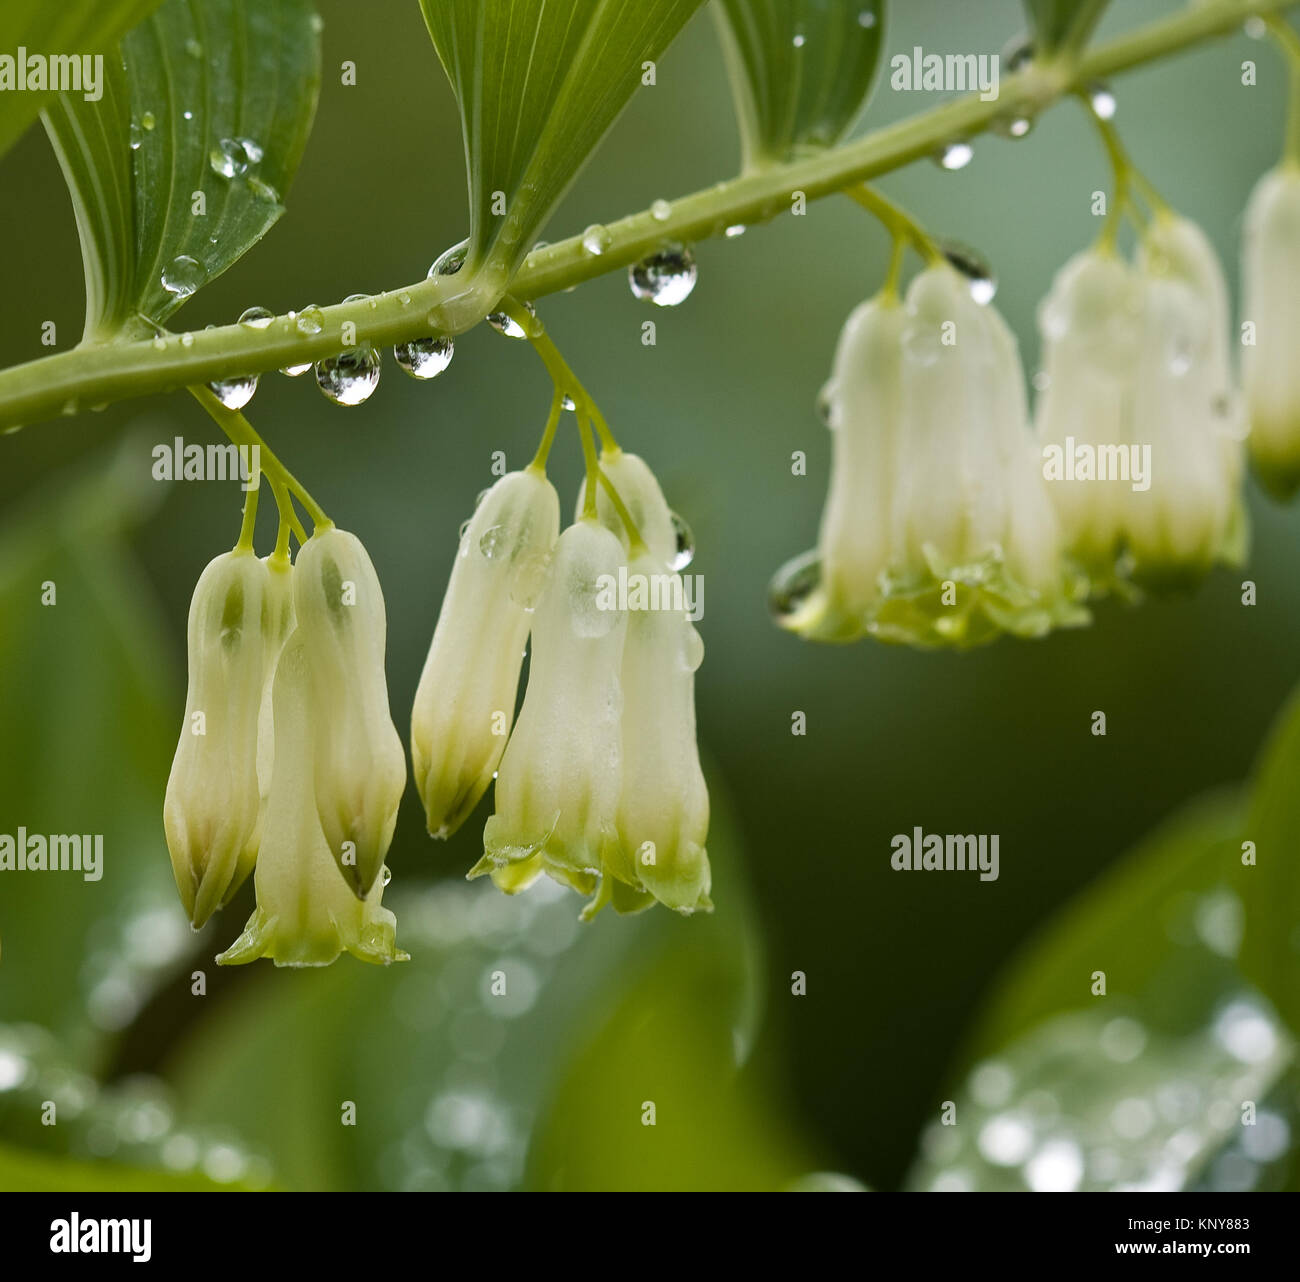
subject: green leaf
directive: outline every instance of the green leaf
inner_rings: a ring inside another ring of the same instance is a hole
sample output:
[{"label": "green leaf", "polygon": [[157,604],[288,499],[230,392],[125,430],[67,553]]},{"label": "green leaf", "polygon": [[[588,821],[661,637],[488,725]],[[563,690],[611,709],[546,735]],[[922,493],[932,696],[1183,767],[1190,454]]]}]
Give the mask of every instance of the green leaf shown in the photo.
[{"label": "green leaf", "polygon": [[885,0],[722,0],[714,10],[737,106],[746,169],[785,161],[801,151],[832,146],[848,132],[870,97],[884,39]]},{"label": "green leaf", "polygon": [[[43,58],[101,54],[106,72],[118,38],[157,7],[158,0],[7,0],[0,18],[0,55],[16,58],[19,47]],[[31,90],[20,85],[14,65],[14,85],[0,90],[0,157],[6,152],[37,116],[56,97],[54,90]],[[48,63],[45,80],[49,84]]]},{"label": "green leaf", "polygon": [[1287,703],[1260,758],[1243,836],[1255,845],[1256,865],[1242,867],[1245,928],[1241,959],[1243,971],[1271,1000],[1294,1034],[1300,1035],[1300,690]]},{"label": "green leaf", "polygon": [[488,267],[502,289],[531,248],[539,231],[584,164],[642,82],[644,63],[656,62],[703,0],[492,0],[421,0],[425,21],[460,106],[470,190],[470,245],[466,266],[473,272]]},{"label": "green leaf", "polygon": [[1085,47],[1108,5],[1109,0],[1024,0],[1036,51],[1045,55],[1060,52],[1076,53]]},{"label": "green leaf", "polygon": [[106,1161],[80,1161],[67,1157],[53,1157],[0,1145],[0,1192],[102,1192],[106,1193],[155,1192],[220,1191],[225,1187],[197,1174],[178,1175],[168,1172],[146,1170]]},{"label": "green leaf", "polygon": [[1014,958],[976,1024],[967,1053],[960,1058],[965,1065],[1000,1048],[1057,1014],[1085,1007],[1094,1001],[1090,989],[1093,971],[1105,970],[1108,995],[1135,999],[1148,990],[1173,954],[1182,954],[1193,969],[1209,938],[1220,956],[1231,952],[1240,932],[1240,898],[1247,882],[1239,876],[1238,843],[1244,812],[1243,799],[1235,792],[1213,794],[1194,801],[1140,842],[1137,847],[1047,923],[1043,930]]},{"label": "green leaf", "polygon": [[86,340],[100,340],[131,329],[137,313],[160,325],[201,285],[227,269],[267,232],[285,211],[282,200],[301,159],[314,115],[320,76],[319,20],[310,0],[170,0],[126,37],[103,99],[93,104],[66,93],[46,112],[46,124],[72,194],[88,279]]}]

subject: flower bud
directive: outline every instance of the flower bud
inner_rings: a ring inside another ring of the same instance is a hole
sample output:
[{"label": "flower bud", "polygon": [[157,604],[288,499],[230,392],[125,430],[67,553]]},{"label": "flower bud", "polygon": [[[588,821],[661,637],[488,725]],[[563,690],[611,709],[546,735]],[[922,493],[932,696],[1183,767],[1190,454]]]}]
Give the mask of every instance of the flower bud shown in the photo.
[{"label": "flower bud", "polygon": [[411,742],[414,777],[426,810],[429,831],[436,837],[449,837],[477,805],[498,767],[513,720],[520,672],[534,608],[542,590],[559,527],[559,499],[543,473],[526,470],[503,476],[483,497],[461,539],[417,692],[412,715]]},{"label": "flower bud", "polygon": [[238,889],[256,862],[261,798],[258,781],[259,714],[263,689],[273,669],[278,649],[270,612],[271,593],[268,566],[245,549],[215,557],[204,570],[193,594],[188,621],[189,684],[184,722],[166,789],[163,820],[176,883],[187,914],[196,930]]},{"label": "flower bud", "polygon": [[320,824],[332,856],[356,895],[363,898],[374,884],[390,843],[405,782],[405,760],[400,739],[391,719],[384,668],[386,624],[383,597],[375,570],[358,538],[332,527],[317,531],[299,552],[294,575],[294,608],[310,671],[317,742],[314,747],[315,795]]},{"label": "flower bud", "polygon": [[1242,374],[1250,419],[1250,449],[1261,483],[1278,499],[1289,499],[1300,487],[1300,360],[1296,359],[1300,344],[1300,193],[1300,166],[1289,164],[1266,174],[1255,187],[1246,210],[1242,257],[1243,319],[1254,325],[1254,344],[1242,347]]},{"label": "flower bud", "polygon": [[[622,732],[622,779],[617,821],[621,845],[608,867],[619,880],[683,914],[710,909],[710,869],[705,845],[709,818],[709,798],[698,754],[694,705],[694,674],[703,658],[703,642],[682,609],[629,609],[621,673],[623,697]],[[680,582],[677,574],[666,575],[654,553],[644,550],[629,565],[629,582],[646,581],[656,573]],[[669,591],[666,601],[681,601]]]},{"label": "flower bud", "polygon": [[534,616],[530,668],[524,703],[501,762],[495,793],[495,810],[484,830],[485,854],[469,876],[491,873],[501,888],[515,891],[543,872],[587,895],[595,890],[605,863],[617,845],[616,813],[620,788],[620,673],[627,616],[608,596],[626,559],[620,541],[596,520],[584,519],[566,529],[556,544],[549,580]]},{"label": "flower bud", "polygon": [[[615,448],[602,452],[600,466],[627,509],[646,547],[654,553],[660,564],[673,564],[677,555],[677,534],[672,515],[653,472],[640,456]],[[605,486],[597,485],[597,510],[600,521],[620,539],[626,550],[628,543],[626,527]],[[581,519],[585,507],[586,481],[585,476],[579,490],[575,520]]]},{"label": "flower bud", "polygon": [[345,950],[367,962],[382,963],[407,959],[395,944],[396,918],[380,904],[385,876],[378,876],[365,899],[358,899],[341,875],[322,827],[316,800],[316,755],[325,742],[318,721],[332,710],[317,701],[313,644],[300,628],[291,635],[278,662],[274,683],[275,760],[260,852],[255,877],[257,905],[240,938],[216,960],[221,964],[242,964],[265,956],[280,966],[317,966],[330,964]]}]

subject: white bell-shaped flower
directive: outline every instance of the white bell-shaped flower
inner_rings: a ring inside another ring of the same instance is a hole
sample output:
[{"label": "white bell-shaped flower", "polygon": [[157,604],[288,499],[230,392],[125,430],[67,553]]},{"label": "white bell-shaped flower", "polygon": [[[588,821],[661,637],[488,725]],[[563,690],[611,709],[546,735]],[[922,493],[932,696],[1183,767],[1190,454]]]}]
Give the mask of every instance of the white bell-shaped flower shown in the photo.
[{"label": "white bell-shaped flower", "polygon": [[315,713],[315,795],[321,827],[334,860],[358,898],[366,895],[377,878],[390,843],[405,782],[405,760],[401,742],[391,719],[384,667],[386,620],[383,598],[376,572],[361,542],[352,534],[330,527],[315,532],[298,554],[294,577],[294,608],[311,675]]},{"label": "white bell-shaped flower", "polygon": [[1300,318],[1300,166],[1290,162],[1266,174],[1253,191],[1246,210],[1242,253],[1243,321],[1253,326],[1253,340],[1242,348],[1242,377],[1249,410],[1251,455],[1261,481],[1277,498],[1288,499],[1300,488]]},{"label": "white bell-shaped flower", "polygon": [[[710,909],[710,868],[705,846],[709,821],[709,797],[698,754],[694,701],[694,675],[703,657],[703,643],[684,610],[680,577],[666,568],[655,552],[641,546],[628,567],[627,631],[621,669],[622,701],[622,776],[617,821],[620,842],[615,859],[606,866],[619,881],[682,913]],[[615,907],[627,911],[625,904],[615,897]]]},{"label": "white bell-shaped flower", "polygon": [[543,872],[585,894],[595,890],[603,869],[618,844],[616,817],[621,781],[621,671],[627,614],[609,601],[608,589],[627,564],[620,540],[596,519],[583,519],[566,529],[556,544],[549,578],[534,617],[529,678],[519,718],[502,759],[495,790],[495,810],[484,830],[485,854],[470,875],[489,873],[504,890],[518,890]]},{"label": "white bell-shaped flower", "polygon": [[542,591],[559,528],[559,499],[543,472],[531,469],[502,476],[483,498],[463,533],[413,706],[411,740],[414,777],[426,810],[429,831],[436,837],[449,837],[475,807],[496,773],[513,722],[519,677],[533,612]]},{"label": "white bell-shaped flower", "polygon": [[1138,275],[1120,255],[1104,250],[1091,250],[1075,255],[1060,269],[1038,311],[1045,382],[1036,403],[1036,428],[1043,451],[1049,493],[1059,517],[1066,547],[1099,583],[1109,580],[1125,540],[1125,493],[1135,482],[1133,462],[1133,387],[1143,330],[1143,307]]},{"label": "white bell-shaped flower", "polygon": [[317,966],[330,964],[345,950],[367,962],[382,963],[407,959],[395,946],[396,917],[380,905],[386,875],[378,876],[365,899],[358,899],[340,872],[321,824],[316,797],[316,756],[323,742],[318,720],[328,710],[319,703],[312,646],[301,630],[295,630],[285,645],[277,667],[274,685],[275,756],[270,794],[255,877],[257,905],[240,938],[217,959],[220,964],[240,964],[267,957],[280,966]]},{"label": "white bell-shaped flower", "polygon": [[1181,582],[1201,576],[1215,560],[1238,562],[1245,553],[1246,527],[1240,489],[1244,416],[1232,379],[1226,286],[1215,253],[1201,230],[1187,219],[1162,213],[1144,238],[1138,260],[1143,329],[1134,371],[1130,439],[1150,448],[1150,487],[1123,492],[1127,552],[1135,579],[1148,583]]},{"label": "white bell-shaped flower", "polygon": [[252,869],[257,856],[261,799],[258,777],[259,717],[264,687],[273,672],[281,638],[276,638],[271,605],[273,590],[267,565],[249,550],[239,549],[216,557],[204,570],[193,593],[188,622],[189,683],[184,722],[168,781],[164,806],[164,826],[181,902],[196,929],[237,890]]}]

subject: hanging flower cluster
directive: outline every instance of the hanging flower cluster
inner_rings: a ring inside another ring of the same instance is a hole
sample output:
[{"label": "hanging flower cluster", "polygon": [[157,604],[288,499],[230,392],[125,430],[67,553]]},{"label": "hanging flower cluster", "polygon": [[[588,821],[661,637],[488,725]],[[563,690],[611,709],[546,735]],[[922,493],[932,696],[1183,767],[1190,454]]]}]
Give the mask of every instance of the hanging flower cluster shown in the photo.
[{"label": "hanging flower cluster", "polygon": [[[559,533],[559,499],[539,465],[503,477],[486,493],[462,535],[442,610],[419,686],[412,721],[412,756],[431,834],[444,837],[456,830],[496,775],[494,811],[484,829],[484,854],[470,876],[488,875],[506,892],[522,890],[543,873],[591,898],[584,918],[610,903],[620,912],[635,912],[657,901],[684,913],[709,909],[708,799],[695,740],[693,684],[704,648],[683,607],[682,583],[673,566],[676,543],[672,514],[646,463],[615,448],[605,450],[599,466],[608,489],[581,495],[575,523]],[[527,687],[517,724],[511,725],[526,639],[532,646]]]},{"label": "hanging flower cluster", "polygon": [[357,537],[325,524],[302,546],[294,565],[283,550],[261,561],[244,545],[213,560],[196,585],[189,618],[189,688],[185,719],[167,788],[164,819],[177,885],[193,926],[200,927],[253,872],[258,904],[241,937],[217,959],[229,965],[266,957],[281,965],[326,965],[345,950],[372,963],[399,960],[393,915],[381,907],[387,853],[405,780],[405,760],[389,711],[383,663],[386,624],[383,599],[373,565]]},{"label": "hanging flower cluster", "polygon": [[[1208,238],[1192,221],[1171,211],[1127,160],[1111,124],[1093,110],[1117,173],[1116,204],[1096,245],[1065,263],[1038,311],[1043,358],[1032,428],[1015,340],[991,303],[991,290],[874,192],[854,192],[895,234],[895,255],[886,286],[849,316],[823,400],[833,439],[831,478],[817,549],[787,564],[773,581],[772,606],[780,624],[810,639],[845,642],[864,636],[922,646],[968,646],[1009,634],[1026,637],[1089,621],[1085,599],[1116,589],[1126,595],[1197,582],[1214,564],[1241,564],[1249,541],[1242,487],[1246,438],[1265,485],[1284,498],[1300,487],[1300,377],[1293,349],[1300,322],[1294,278],[1300,271],[1300,164],[1290,159],[1259,183],[1247,211],[1244,262],[1243,394],[1231,354],[1231,315],[1223,272]],[[900,299],[897,285],[904,244],[911,242],[931,260]],[[1119,251],[1118,232],[1124,213],[1139,225],[1132,258]],[[1138,183],[1153,209],[1145,216],[1131,192]]]}]

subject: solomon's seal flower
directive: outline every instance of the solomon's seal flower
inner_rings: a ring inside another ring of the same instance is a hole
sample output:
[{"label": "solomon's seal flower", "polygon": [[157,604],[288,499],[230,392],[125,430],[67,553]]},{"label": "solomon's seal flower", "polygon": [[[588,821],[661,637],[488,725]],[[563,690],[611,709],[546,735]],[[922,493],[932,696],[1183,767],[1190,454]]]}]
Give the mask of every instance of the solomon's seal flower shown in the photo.
[{"label": "solomon's seal flower", "polygon": [[178,890],[192,925],[197,929],[234,894],[252,869],[257,855],[261,798],[258,779],[259,714],[264,688],[272,673],[281,642],[271,571],[249,550],[239,549],[214,558],[201,575],[192,598],[188,626],[189,685],[184,722],[165,793],[164,824]]},{"label": "solomon's seal flower", "polygon": [[395,917],[380,904],[386,874],[377,877],[365,899],[358,899],[340,873],[321,824],[316,795],[316,758],[323,741],[317,721],[322,708],[315,691],[312,646],[300,628],[291,635],[280,658],[274,682],[275,760],[262,842],[255,877],[257,905],[240,938],[217,959],[220,964],[241,964],[265,957],[284,967],[328,965],[345,950],[366,962],[384,963],[407,958],[395,946]]},{"label": "solomon's seal flower", "polygon": [[[625,506],[646,547],[653,553],[660,565],[673,563],[678,553],[678,542],[672,514],[654,474],[641,457],[616,447],[601,452],[600,467]],[[604,487],[599,485],[597,492],[597,508],[599,519],[628,546],[625,524]],[[580,486],[577,507],[578,518],[583,513],[586,494],[586,478]]]},{"label": "solomon's seal flower", "polygon": [[405,782],[405,760],[400,740],[391,718],[383,663],[386,628],[384,603],[377,575],[360,541],[352,534],[330,527],[318,529],[298,553],[294,578],[295,615],[310,678],[314,731],[315,802],[328,849],[354,894],[364,898],[376,880],[390,843]]},{"label": "solomon's seal flower", "polygon": [[1201,230],[1187,219],[1162,212],[1144,238],[1138,262],[1144,331],[1137,355],[1132,400],[1132,440],[1145,434],[1151,445],[1151,486],[1146,492],[1125,491],[1127,551],[1135,578],[1145,583],[1182,582],[1201,576],[1216,559],[1236,564],[1244,558],[1247,528],[1240,488],[1244,423],[1240,402],[1233,385],[1229,351],[1227,290],[1216,255]]},{"label": "solomon's seal flower", "polygon": [[846,439],[836,444],[831,499],[823,523],[820,555],[798,558],[779,573],[772,599],[781,624],[813,639],[851,640],[867,632],[883,640],[926,646],[979,644],[1005,632],[1028,637],[1088,620],[1074,599],[1079,589],[1060,554],[1059,535],[1028,426],[1022,370],[1014,337],[994,308],[974,301],[966,278],[942,262],[916,276],[901,307],[888,293],[854,314],[842,339],[829,396],[830,425]]},{"label": "solomon's seal flower", "polygon": [[475,807],[496,773],[513,719],[520,672],[534,608],[544,586],[548,562],[559,532],[559,497],[539,467],[504,475],[484,496],[462,536],[416,696],[412,715],[411,746],[415,781],[425,807],[429,831],[436,837],[450,837]]},{"label": "solomon's seal flower", "polygon": [[[616,909],[646,906],[654,899],[684,914],[710,909],[710,869],[705,845],[709,819],[709,799],[697,749],[694,703],[694,674],[703,658],[703,643],[679,603],[675,608],[629,609],[621,675],[623,698],[622,727],[622,778],[617,817],[620,844],[608,869],[621,884],[643,893],[639,904],[608,876],[601,895],[610,892]],[[652,574],[676,581],[678,592],[667,591],[666,600],[681,603],[680,580],[676,574],[666,575],[657,554],[640,545],[628,568],[629,582],[647,581]]]},{"label": "solomon's seal flower", "polygon": [[1300,486],[1300,305],[1300,164],[1291,161],[1265,175],[1254,189],[1246,210],[1242,258],[1243,318],[1254,326],[1254,343],[1243,346],[1242,377],[1249,410],[1251,455],[1261,482],[1276,498],[1289,499]]},{"label": "solomon's seal flower", "polygon": [[533,620],[531,665],[524,702],[501,763],[495,794],[495,810],[484,830],[485,854],[469,875],[489,873],[502,889],[518,891],[543,872],[583,893],[592,894],[617,844],[616,814],[621,784],[620,673],[626,627],[626,611],[607,608],[601,589],[627,565],[620,540],[596,519],[586,518],[567,528],[556,544],[550,576]]}]

